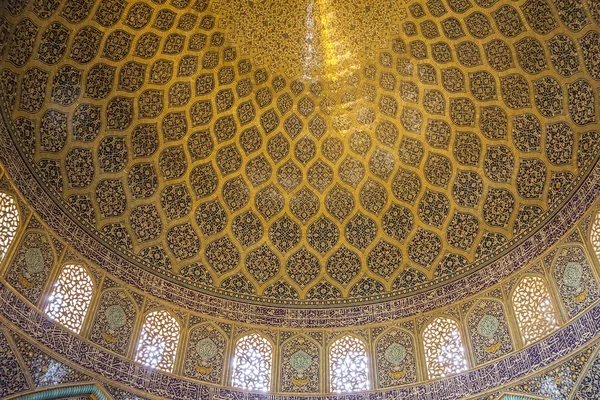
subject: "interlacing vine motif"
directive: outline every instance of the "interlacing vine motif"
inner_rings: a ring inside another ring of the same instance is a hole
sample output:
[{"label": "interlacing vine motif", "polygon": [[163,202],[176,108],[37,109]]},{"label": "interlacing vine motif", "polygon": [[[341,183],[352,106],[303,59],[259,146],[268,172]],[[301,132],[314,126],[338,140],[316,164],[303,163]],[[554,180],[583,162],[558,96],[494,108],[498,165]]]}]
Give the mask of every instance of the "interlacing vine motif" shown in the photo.
[{"label": "interlacing vine motif", "polygon": [[0,262],[2,261],[6,253],[16,234],[19,222],[19,215],[16,203],[13,197],[5,193],[0,192]]},{"label": "interlacing vine motif", "polygon": [[267,339],[258,334],[254,333],[240,338],[236,344],[233,362],[232,385],[244,389],[266,391],[270,390],[272,363],[272,346]]},{"label": "interlacing vine motif", "polygon": [[536,276],[528,276],[523,279],[515,289],[512,298],[514,310],[525,346],[548,335],[558,328],[558,324],[556,315],[548,289],[544,279]]},{"label": "interlacing vine motif", "polygon": [[64,266],[60,274],[53,287],[47,303],[45,311],[49,317],[59,322],[77,333],[79,333],[91,301],[93,292],[93,282],[89,274],[83,266],[74,264],[69,264]]},{"label": "interlacing vine motif", "polygon": [[179,339],[179,335],[180,329],[179,324],[175,318],[165,310],[161,310],[152,312],[147,315],[141,330],[136,355],[136,361],[148,366],[170,372],[173,370]]},{"label": "interlacing vine motif", "polygon": [[331,392],[351,392],[367,390],[370,388],[369,377],[368,357],[366,347],[363,341],[351,336],[344,336],[333,343],[330,349],[329,354],[330,388]]},{"label": "interlacing vine motif", "polygon": [[423,333],[423,342],[425,353],[428,375],[430,379],[438,378],[461,372],[466,371],[468,367],[466,359],[465,349],[462,342],[459,327],[457,322],[449,318],[439,317],[432,321],[425,329]]}]

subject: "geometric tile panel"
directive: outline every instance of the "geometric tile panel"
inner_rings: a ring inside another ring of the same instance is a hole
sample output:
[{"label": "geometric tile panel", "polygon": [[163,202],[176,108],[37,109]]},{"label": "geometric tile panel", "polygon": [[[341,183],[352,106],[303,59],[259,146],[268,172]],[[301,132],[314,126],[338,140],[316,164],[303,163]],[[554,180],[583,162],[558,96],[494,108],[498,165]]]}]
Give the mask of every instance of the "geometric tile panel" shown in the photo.
[{"label": "geometric tile panel", "polygon": [[[350,2],[347,8],[293,1],[273,0],[273,7],[254,7],[246,1],[140,2],[107,1],[80,6],[55,3],[45,8],[9,6],[0,19],[1,43],[0,86],[8,96],[3,106],[15,123],[14,134],[46,188],[74,205],[70,213],[93,224],[116,249],[138,255],[159,274],[175,273],[191,264],[204,264],[213,278],[211,285],[186,277],[187,282],[219,295],[266,302],[302,302],[319,284],[327,284],[340,294],[333,302],[362,300],[396,292],[393,282],[407,270],[417,270],[427,278],[420,287],[476,267],[486,232],[491,231],[508,239],[488,244],[490,253],[510,245],[514,233],[536,225],[584,173],[600,142],[598,135],[586,135],[597,124],[599,36],[586,12],[553,11],[545,1],[529,1],[522,8],[500,2],[478,1],[486,13],[473,10],[469,2],[452,0],[407,5],[389,0]],[[362,280],[336,280],[344,271],[330,271],[342,246],[357,254],[356,269],[382,286],[357,287]],[[245,267],[246,255],[264,245],[270,246],[281,271],[256,278]],[[446,250],[460,253],[465,262],[452,271],[440,267]],[[247,275],[247,286],[228,285],[229,273]],[[215,254],[238,254],[238,263],[215,262]],[[383,262],[381,242],[394,257],[394,265],[373,265]],[[436,244],[422,255],[412,250],[423,246],[424,237]],[[524,207],[536,210],[536,218],[521,218]],[[310,252],[310,267],[297,264]],[[394,216],[408,222],[395,227]]]}]

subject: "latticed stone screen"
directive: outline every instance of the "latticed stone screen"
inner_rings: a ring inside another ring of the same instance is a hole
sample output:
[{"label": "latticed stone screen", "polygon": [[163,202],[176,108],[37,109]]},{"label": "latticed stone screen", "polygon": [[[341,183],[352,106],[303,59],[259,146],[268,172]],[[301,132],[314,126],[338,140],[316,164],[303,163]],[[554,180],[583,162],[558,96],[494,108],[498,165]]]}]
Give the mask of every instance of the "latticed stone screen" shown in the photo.
[{"label": "latticed stone screen", "polygon": [[165,310],[150,312],[146,317],[141,331],[136,354],[136,361],[151,367],[171,372],[174,366],[179,338],[180,327],[176,319]]},{"label": "latticed stone screen", "polygon": [[14,198],[7,194],[0,192],[0,262],[2,261],[10,245],[16,234],[19,221],[19,216],[17,207]]},{"label": "latticed stone screen", "polygon": [[333,392],[349,392],[360,391],[369,389],[369,375],[368,358],[366,346],[361,340],[351,336],[345,336],[333,343],[330,349],[329,356],[330,384],[330,390]]},{"label": "latticed stone screen", "polygon": [[513,306],[523,340],[525,344],[529,344],[551,333],[558,328],[558,324],[555,312],[549,292],[544,279],[536,276],[530,276],[524,278],[515,289],[513,296]]},{"label": "latticed stone screen", "polygon": [[69,264],[64,266],[63,270],[54,285],[46,306],[46,312],[49,316],[77,333],[79,333],[91,301],[93,290],[93,283],[91,278],[85,268],[81,265]]},{"label": "latticed stone screen", "polygon": [[233,362],[232,382],[233,386],[245,389],[252,390],[268,391],[270,388],[272,364],[272,345],[263,337],[255,333],[242,338],[237,342]]},{"label": "latticed stone screen", "polygon": [[432,321],[425,329],[423,335],[423,342],[429,379],[433,379],[464,371],[468,368],[465,351],[461,338],[458,323],[450,318],[444,318],[440,317]]}]

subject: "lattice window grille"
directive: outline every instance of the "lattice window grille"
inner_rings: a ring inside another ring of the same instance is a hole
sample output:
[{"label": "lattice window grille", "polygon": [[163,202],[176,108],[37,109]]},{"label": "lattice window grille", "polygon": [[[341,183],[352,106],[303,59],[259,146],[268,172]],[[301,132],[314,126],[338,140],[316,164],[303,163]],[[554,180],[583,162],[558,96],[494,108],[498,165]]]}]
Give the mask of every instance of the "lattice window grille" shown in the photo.
[{"label": "lattice window grille", "polygon": [[461,338],[459,327],[457,322],[449,318],[445,318],[439,317],[432,321],[425,329],[423,335],[423,339],[428,375],[430,379],[438,378],[465,371],[468,369],[465,351]]},{"label": "lattice window grille", "polygon": [[3,260],[9,247],[14,239],[18,228],[19,220],[19,214],[15,199],[11,196],[5,193],[0,192],[0,263]]},{"label": "lattice window grille", "polygon": [[172,372],[174,366],[179,338],[180,327],[176,319],[165,310],[160,310],[149,313],[146,317],[142,327],[136,353],[136,361],[141,363],[149,367],[163,370],[168,372]]},{"label": "lattice window grille", "polygon": [[84,320],[92,298],[93,288],[93,281],[84,267],[80,265],[73,264],[69,264],[64,266],[59,277],[54,284],[50,295],[47,302],[45,311],[49,317],[59,322],[75,332],[79,333]]},{"label": "lattice window grille", "polygon": [[369,379],[369,373],[368,358],[366,346],[362,341],[357,338],[350,336],[344,336],[332,344],[329,353],[330,390],[337,393],[346,392],[352,392],[368,390],[370,386]]},{"label": "lattice window grille", "polygon": [[268,391],[270,387],[271,380],[272,358],[272,346],[268,340],[258,334],[254,333],[240,338],[236,345],[233,361],[232,385],[236,387],[249,390]]},{"label": "lattice window grille", "polygon": [[535,276],[530,276],[524,278],[515,289],[512,297],[513,305],[518,324],[524,344],[529,344],[546,336],[556,330],[559,326],[549,291],[543,278]]}]

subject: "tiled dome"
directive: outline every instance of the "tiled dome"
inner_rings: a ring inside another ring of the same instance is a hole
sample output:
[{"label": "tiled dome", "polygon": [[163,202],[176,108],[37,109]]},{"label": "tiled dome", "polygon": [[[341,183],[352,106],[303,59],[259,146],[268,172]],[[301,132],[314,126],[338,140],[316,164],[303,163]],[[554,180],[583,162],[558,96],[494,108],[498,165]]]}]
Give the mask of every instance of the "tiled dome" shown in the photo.
[{"label": "tiled dome", "polygon": [[25,157],[47,189],[108,248],[150,271],[220,297],[290,305],[345,304],[402,296],[479,268],[535,230],[565,199],[589,169],[600,135],[589,127],[596,125],[595,93],[600,76],[598,32],[585,28],[594,22],[588,15],[556,13],[544,2],[530,1],[519,6],[491,1],[435,1],[405,4],[386,0],[330,3],[297,1],[150,1],[131,4],[115,0],[94,6],[93,2],[36,2],[30,7],[11,6],[0,22],[6,39],[1,80],[8,97],[4,106]]},{"label": "tiled dome", "polygon": [[[600,221],[596,199],[600,192],[600,1],[591,0],[9,0],[0,7],[0,397],[57,386],[57,396],[181,398],[254,400],[265,397],[242,389],[272,392],[275,400],[290,400],[287,395],[365,391],[351,400],[381,398],[499,400],[504,393],[576,398],[600,380]],[[2,371],[21,371],[8,381]]]}]

